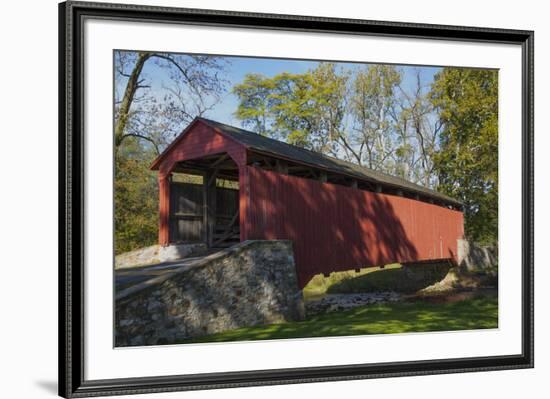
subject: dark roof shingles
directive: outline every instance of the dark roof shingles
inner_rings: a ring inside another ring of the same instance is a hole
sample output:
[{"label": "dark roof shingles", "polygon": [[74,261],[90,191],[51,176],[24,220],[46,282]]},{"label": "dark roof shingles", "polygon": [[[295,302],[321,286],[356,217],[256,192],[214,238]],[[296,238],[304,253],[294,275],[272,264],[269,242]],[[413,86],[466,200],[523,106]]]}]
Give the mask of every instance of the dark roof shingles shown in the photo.
[{"label": "dark roof shingles", "polygon": [[463,205],[460,201],[438,192],[416,184],[401,178],[380,172],[349,162],[341,160],[276,140],[242,129],[204,118],[200,118],[209,125],[220,130],[224,133],[253,150],[261,152],[266,152],[274,155],[304,163],[338,173],[349,175],[383,185],[388,185],[410,191],[452,204],[457,205]]}]

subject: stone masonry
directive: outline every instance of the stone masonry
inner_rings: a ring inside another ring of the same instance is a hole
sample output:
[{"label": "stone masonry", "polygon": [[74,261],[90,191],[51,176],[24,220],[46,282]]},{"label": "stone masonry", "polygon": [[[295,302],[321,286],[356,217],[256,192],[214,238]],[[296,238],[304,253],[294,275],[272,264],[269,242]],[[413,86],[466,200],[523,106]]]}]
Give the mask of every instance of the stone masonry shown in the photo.
[{"label": "stone masonry", "polygon": [[247,241],[202,259],[197,263],[140,283],[118,292],[115,299],[115,346],[132,346],[170,344],[186,339],[198,337],[241,327],[299,320],[304,319],[304,308],[301,291],[298,286],[291,241]]},{"label": "stone masonry", "polygon": [[458,262],[459,266],[470,272],[482,271],[481,272],[493,269],[498,267],[498,250],[496,246],[482,246],[471,241],[463,239],[458,240]]}]

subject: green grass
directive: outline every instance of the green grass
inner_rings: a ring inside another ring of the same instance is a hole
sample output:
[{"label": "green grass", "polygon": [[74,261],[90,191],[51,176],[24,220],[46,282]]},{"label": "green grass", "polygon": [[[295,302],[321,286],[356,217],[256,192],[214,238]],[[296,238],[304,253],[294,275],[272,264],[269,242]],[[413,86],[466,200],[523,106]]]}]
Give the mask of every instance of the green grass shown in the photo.
[{"label": "green grass", "polygon": [[450,303],[432,303],[423,301],[382,304],[372,306],[355,308],[349,311],[329,313],[309,318],[305,321],[249,327],[232,330],[192,340],[181,341],[180,343],[201,342],[218,342],[273,339],[319,337],[418,332],[498,328],[498,305],[496,296],[486,296]]}]

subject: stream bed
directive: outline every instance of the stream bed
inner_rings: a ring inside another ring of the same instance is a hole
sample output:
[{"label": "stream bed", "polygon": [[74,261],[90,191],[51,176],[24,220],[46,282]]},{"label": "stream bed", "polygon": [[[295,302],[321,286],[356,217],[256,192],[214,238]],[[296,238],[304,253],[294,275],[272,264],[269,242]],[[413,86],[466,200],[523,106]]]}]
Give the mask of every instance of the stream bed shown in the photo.
[{"label": "stream bed", "polygon": [[403,302],[414,302],[421,301],[440,304],[445,303],[451,303],[488,295],[493,296],[499,295],[496,288],[482,288],[473,290],[458,290],[445,293],[441,292],[430,294],[405,294],[389,291],[370,293],[330,294],[321,295],[310,300],[305,301],[306,314],[309,316],[326,313],[343,311],[362,306],[366,306],[384,303]]}]

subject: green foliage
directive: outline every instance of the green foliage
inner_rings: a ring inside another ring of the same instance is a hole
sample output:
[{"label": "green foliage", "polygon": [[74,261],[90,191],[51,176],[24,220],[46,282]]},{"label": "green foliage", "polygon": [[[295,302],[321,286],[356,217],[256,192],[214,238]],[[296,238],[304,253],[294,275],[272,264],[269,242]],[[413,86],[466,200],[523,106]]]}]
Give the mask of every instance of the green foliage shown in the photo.
[{"label": "green foliage", "polygon": [[344,101],[348,75],[337,71],[334,63],[321,63],[318,67],[303,74],[282,73],[270,78],[261,75],[253,74],[246,75],[244,82],[233,87],[233,92],[238,96],[240,103],[235,115],[243,121],[244,126],[251,128],[261,134],[284,140],[291,144],[325,153],[329,153],[340,132],[344,115]]},{"label": "green foliage", "polygon": [[149,166],[154,157],[154,152],[144,150],[137,142],[129,139],[122,144],[121,148],[115,157],[114,208],[115,237],[114,242],[116,254],[155,244],[158,239],[158,187],[155,172],[149,170]]},{"label": "green foliage", "polygon": [[265,77],[259,74],[247,74],[243,82],[233,88],[233,93],[237,95],[241,102],[235,114],[239,119],[243,121],[245,126],[253,130],[262,135],[268,135],[268,123],[270,103],[270,95],[275,86],[275,82],[271,79]]},{"label": "green foliage", "polygon": [[498,71],[458,68],[445,68],[442,72],[438,73],[432,86],[431,98],[439,113],[439,117],[443,123],[443,129],[440,135],[440,149],[434,158],[436,171],[439,177],[439,190],[463,201],[465,205],[466,235],[473,240],[484,243],[491,243],[497,241],[498,227]]}]

